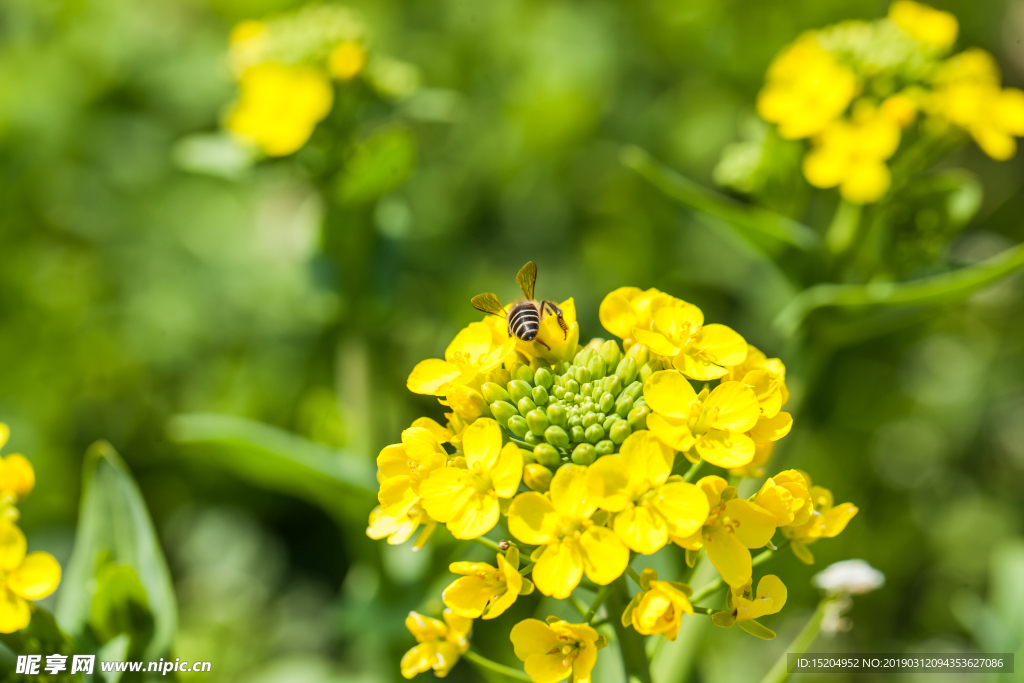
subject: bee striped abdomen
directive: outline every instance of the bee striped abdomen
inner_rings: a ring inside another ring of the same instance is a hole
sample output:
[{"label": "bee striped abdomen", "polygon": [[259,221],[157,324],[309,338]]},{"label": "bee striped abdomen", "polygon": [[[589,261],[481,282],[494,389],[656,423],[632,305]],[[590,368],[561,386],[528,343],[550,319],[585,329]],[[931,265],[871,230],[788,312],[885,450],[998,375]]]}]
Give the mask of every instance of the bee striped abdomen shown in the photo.
[{"label": "bee striped abdomen", "polygon": [[540,320],[540,316],[536,306],[531,302],[527,301],[514,305],[507,315],[509,332],[514,336],[525,341],[532,341],[538,335]]}]

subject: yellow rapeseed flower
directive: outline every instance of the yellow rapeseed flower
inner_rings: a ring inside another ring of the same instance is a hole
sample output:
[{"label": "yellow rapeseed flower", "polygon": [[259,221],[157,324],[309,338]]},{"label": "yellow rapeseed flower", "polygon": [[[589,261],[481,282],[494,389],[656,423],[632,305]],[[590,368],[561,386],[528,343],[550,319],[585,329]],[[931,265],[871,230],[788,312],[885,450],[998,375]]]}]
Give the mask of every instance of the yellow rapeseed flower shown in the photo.
[{"label": "yellow rapeseed flower", "polygon": [[328,69],[332,76],[341,80],[350,80],[360,73],[365,67],[367,60],[366,48],[358,41],[346,41],[336,46],[329,55],[327,63]]},{"label": "yellow rapeseed flower", "polygon": [[695,485],[682,481],[681,477],[670,477],[675,454],[648,430],[632,433],[623,443],[619,454],[602,457],[590,466],[587,472],[588,491],[599,507],[615,514],[612,525],[616,533],[631,550],[644,554],[652,554],[664,546],[671,536],[689,536],[699,529],[707,517],[709,510],[706,495]]},{"label": "yellow rapeseed flower", "polygon": [[890,5],[888,16],[891,20],[915,39],[933,48],[944,49],[951,47],[955,41],[958,33],[958,21],[954,15],[910,0],[898,0]]},{"label": "yellow rapeseed flower", "polygon": [[425,426],[414,426],[403,431],[401,443],[388,446],[381,451],[376,460],[380,475],[381,483],[378,497],[383,513],[394,518],[403,518],[420,499],[420,489],[423,482],[431,472],[445,466],[448,457],[435,432]]},{"label": "yellow rapeseed flower", "polygon": [[787,139],[800,139],[817,135],[846,110],[859,88],[858,79],[851,69],[841,64],[820,46],[813,32],[808,32],[778,54],[769,67],[765,86],[758,95],[757,108],[759,115],[766,121],[777,124],[780,136]]},{"label": "yellow rapeseed flower", "polygon": [[475,322],[460,331],[445,351],[445,359],[430,359],[418,363],[408,377],[407,386],[413,393],[446,396],[450,387],[454,385],[470,386],[479,383],[479,376],[500,366],[510,354],[514,352],[517,340],[506,335],[498,340],[491,325],[485,322]]},{"label": "yellow rapeseed flower", "polygon": [[527,619],[516,624],[512,629],[510,636],[516,656],[525,664],[525,671],[535,683],[555,683],[572,676],[572,683],[590,683],[592,670],[597,660],[597,651],[607,645],[607,640],[588,624],[573,624],[550,616],[547,623],[536,619]]},{"label": "yellow rapeseed flower", "polygon": [[454,562],[448,567],[451,572],[463,576],[451,584],[444,590],[442,598],[446,606],[461,617],[492,619],[499,616],[512,606],[519,595],[529,594],[533,589],[532,583],[521,576],[519,572],[519,554],[516,547],[512,545],[505,555],[497,554],[497,567],[481,562]]},{"label": "yellow rapeseed flower", "polygon": [[417,550],[423,547],[429,539],[437,525],[436,521],[431,519],[423,510],[421,504],[415,503],[404,515],[396,517],[385,514],[380,506],[376,507],[371,511],[366,532],[369,537],[375,540],[386,538],[389,544],[396,545],[404,543],[421,525],[424,527],[413,546]]},{"label": "yellow rapeseed flower", "polygon": [[[857,507],[851,503],[835,505],[833,496],[830,490],[819,486],[812,486],[810,478],[804,473],[791,469],[788,474],[794,481],[802,479],[799,483],[807,488],[812,506],[811,513],[808,517],[799,514],[791,524],[781,527],[783,534],[790,539],[793,552],[799,559],[807,564],[814,564],[813,553],[806,547],[821,538],[833,538],[844,530],[849,522],[859,511]],[[779,474],[774,479],[779,480]]]},{"label": "yellow rapeseed flower", "polygon": [[671,448],[687,453],[691,447],[706,461],[716,466],[726,468],[740,467],[752,462],[755,449],[754,441],[746,433],[756,426],[760,413],[757,397],[751,388],[739,381],[724,381],[710,393],[705,389],[698,395],[684,376],[674,370],[654,372],[644,385],[644,398],[653,413],[647,417],[648,429]]},{"label": "yellow rapeseed flower", "polygon": [[283,156],[295,152],[308,141],[317,123],[327,116],[333,103],[333,91],[325,73],[313,67],[272,63],[264,63],[247,68],[239,79],[240,95],[227,117],[226,128],[242,141],[259,146],[269,156]]},{"label": "yellow rapeseed flower", "polygon": [[646,635],[662,635],[668,640],[675,640],[679,630],[683,614],[693,615],[694,611],[688,597],[693,593],[687,585],[676,582],[659,581],[655,570],[648,568],[641,573],[641,591],[635,595],[623,613],[621,620],[624,626],[632,625],[637,632]]},{"label": "yellow rapeseed flower", "polygon": [[635,287],[622,287],[611,292],[603,300],[599,309],[599,319],[605,329],[625,342],[635,342],[633,335],[636,329],[648,330],[652,328],[655,313],[663,306],[670,304],[674,298],[653,288],[645,291]]},{"label": "yellow rapeseed flower", "polygon": [[[573,297],[559,304],[568,331],[563,331],[558,323],[557,316],[547,315],[541,320],[537,336],[534,341],[517,340],[516,349],[530,358],[539,358],[550,363],[561,361],[571,361],[578,352],[580,331]],[[494,319],[504,324],[504,330],[507,336],[507,323],[498,317]]]},{"label": "yellow rapeseed flower", "polygon": [[775,515],[775,525],[779,527],[790,525],[799,526],[805,524],[811,517],[813,508],[810,494],[806,482],[806,475],[796,470],[787,470],[767,479],[754,497],[753,502]]},{"label": "yellow rapeseed flower", "polygon": [[722,381],[740,381],[753,389],[757,398],[762,417],[774,417],[789,400],[789,392],[785,382],[786,368],[779,358],[769,358],[757,348],[748,344],[745,359],[740,363],[729,367]]},{"label": "yellow rapeseed flower", "polygon": [[541,593],[560,599],[566,599],[578,584],[584,571],[589,579],[600,585],[608,585],[624,572],[629,560],[629,550],[615,532],[591,520],[598,506],[588,493],[586,466],[564,465],[553,476],[548,493],[526,492],[517,496],[508,510],[508,527],[513,536],[523,543],[539,546],[533,557],[536,563],[532,572],[533,581]]},{"label": "yellow rapeseed flower", "polygon": [[407,628],[417,640],[418,644],[408,651],[401,660],[400,667],[403,676],[409,680],[418,674],[432,669],[437,677],[445,677],[469,646],[468,636],[474,620],[459,616],[450,610],[445,610],[442,621],[424,616],[415,612],[410,612],[405,622]]},{"label": "yellow rapeseed flower", "polygon": [[764,575],[758,583],[756,594],[752,595],[752,587],[751,582],[739,587],[731,587],[726,596],[726,610],[712,614],[712,622],[719,626],[727,628],[737,624],[742,628],[752,634],[765,639],[774,639],[775,633],[755,621],[759,618],[777,613],[783,608],[787,600],[788,592],[783,582],[776,575]]},{"label": "yellow rapeseed flower", "polygon": [[465,429],[462,440],[462,446],[466,467],[446,467],[432,470],[420,487],[424,508],[432,519],[445,523],[455,538],[468,539],[479,537],[494,527],[500,515],[500,499],[511,499],[518,489],[524,465],[522,451],[511,441],[502,448],[502,432],[497,422],[490,418],[481,418]]},{"label": "yellow rapeseed flower", "polygon": [[743,362],[747,352],[747,344],[740,335],[725,325],[715,324],[704,325],[704,316],[698,307],[671,297],[670,302],[661,304],[654,314],[651,329],[637,328],[633,331],[634,339],[646,345],[652,352],[671,359],[674,366],[686,376],[699,381],[709,381],[723,377],[728,372],[724,366],[734,366]]},{"label": "yellow rapeseed flower", "polygon": [[[12,505],[24,499],[33,489],[35,482],[34,471],[29,461],[22,454],[11,454],[0,458],[0,505],[5,506]],[[9,427],[5,423],[0,423],[0,449],[2,449],[8,440],[10,435]]]},{"label": "yellow rapeseed flower", "polygon": [[12,633],[28,626],[31,619],[30,601],[42,600],[56,590],[61,578],[61,568],[52,555],[44,552],[34,552],[26,554],[26,539],[21,530],[10,521],[0,521],[0,633]]},{"label": "yellow rapeseed flower", "polygon": [[834,120],[814,140],[814,147],[803,159],[803,172],[810,185],[821,188],[839,187],[840,195],[849,202],[860,204],[875,202],[885,195],[891,185],[891,174],[885,163],[895,152],[899,145],[901,135],[899,124],[876,111],[856,121]]},{"label": "yellow rapeseed flower", "polygon": [[687,538],[673,537],[672,541],[689,550],[705,549],[708,557],[726,583],[733,587],[745,585],[751,581],[752,563],[749,549],[763,547],[770,541],[776,529],[774,513],[746,499],[735,498],[735,487],[729,487],[726,481],[720,477],[712,475],[701,479],[697,483],[707,496],[710,513],[703,527]]}]

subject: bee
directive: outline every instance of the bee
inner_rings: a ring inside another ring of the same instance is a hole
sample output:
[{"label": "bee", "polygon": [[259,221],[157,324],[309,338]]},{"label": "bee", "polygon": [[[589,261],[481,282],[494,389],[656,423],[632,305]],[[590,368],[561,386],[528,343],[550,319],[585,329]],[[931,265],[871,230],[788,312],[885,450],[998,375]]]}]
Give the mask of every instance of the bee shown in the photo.
[{"label": "bee", "polygon": [[515,278],[525,297],[516,300],[506,312],[495,293],[486,293],[475,296],[471,301],[474,308],[483,312],[506,318],[509,335],[525,341],[536,341],[550,350],[549,346],[543,340],[537,339],[541,319],[547,313],[555,315],[565,338],[567,334],[568,328],[564,320],[562,311],[554,302],[547,300],[539,302],[533,299],[538,266],[532,261],[524,265]]}]

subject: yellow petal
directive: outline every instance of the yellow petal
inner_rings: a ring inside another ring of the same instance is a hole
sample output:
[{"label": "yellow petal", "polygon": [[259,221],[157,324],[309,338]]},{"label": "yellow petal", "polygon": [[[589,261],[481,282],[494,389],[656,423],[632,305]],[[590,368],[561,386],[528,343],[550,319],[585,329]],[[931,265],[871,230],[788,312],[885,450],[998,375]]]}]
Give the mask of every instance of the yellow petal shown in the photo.
[{"label": "yellow petal", "polygon": [[688,419],[667,417],[659,413],[650,413],[647,418],[647,429],[652,433],[663,443],[669,447],[682,452],[688,451],[694,444],[694,438],[688,426]]},{"label": "yellow petal", "polygon": [[500,515],[500,507],[496,495],[492,492],[485,494],[481,494],[474,491],[454,517],[447,522],[447,527],[455,538],[465,540],[476,538],[486,533],[496,525]]},{"label": "yellow petal", "polygon": [[592,642],[588,642],[583,645],[579,651],[578,656],[572,666],[573,683],[590,683],[592,679],[592,671],[596,663],[597,657],[597,646]]},{"label": "yellow petal", "polygon": [[596,505],[588,494],[587,475],[587,467],[574,465],[563,465],[553,476],[549,491],[552,504],[559,514],[574,520],[588,519],[596,509]]},{"label": "yellow petal", "polygon": [[795,509],[794,504],[803,504],[803,501],[794,501],[793,495],[787,488],[775,484],[770,477],[762,486],[755,498],[755,503],[775,516],[774,526],[785,526],[793,522]]},{"label": "yellow petal", "polygon": [[462,359],[466,360],[471,363],[476,363],[492,350],[492,334],[491,329],[485,322],[473,322],[461,330],[445,350],[445,360],[453,364]]},{"label": "yellow petal", "polygon": [[672,357],[679,353],[680,349],[676,346],[663,335],[657,332],[634,328],[632,335],[638,342],[647,345],[651,351],[657,354],[668,357]]},{"label": "yellow petal", "polygon": [[629,477],[630,473],[621,457],[614,455],[607,455],[596,460],[587,470],[587,480],[588,494],[600,508],[613,512],[623,510],[630,502]]},{"label": "yellow petal", "polygon": [[384,514],[392,517],[399,518],[406,515],[419,498],[412,489],[410,477],[406,476],[400,476],[388,479],[381,483],[378,498]]},{"label": "yellow petal", "polygon": [[552,542],[559,523],[559,516],[551,502],[545,495],[534,492],[524,492],[514,498],[508,512],[508,519],[509,531],[517,540],[529,545],[542,545]]},{"label": "yellow petal", "polygon": [[16,594],[28,600],[40,600],[51,594],[59,585],[61,578],[61,567],[55,558],[47,552],[36,551],[28,554],[20,566],[8,575],[8,587]]},{"label": "yellow petal", "polygon": [[560,654],[538,654],[532,655],[526,659],[524,669],[534,683],[555,683],[568,677],[572,671],[572,664],[570,659]]},{"label": "yellow petal", "polygon": [[751,581],[752,563],[749,550],[730,533],[721,527],[715,526],[712,531],[704,536],[704,548],[709,559],[727,584],[734,587],[742,587]]},{"label": "yellow petal", "polygon": [[9,439],[10,433],[9,426],[5,423],[0,422],[0,450],[4,447]]},{"label": "yellow petal", "polygon": [[692,402],[697,396],[689,382],[678,372],[674,370],[666,370],[653,373],[644,384],[644,396],[647,403],[653,411],[669,417],[682,418],[688,418]]},{"label": "yellow petal", "polygon": [[850,172],[840,186],[840,193],[843,198],[852,203],[859,204],[871,203],[879,200],[885,195],[891,185],[891,174],[887,166],[881,162],[861,162],[851,167]]},{"label": "yellow petal", "polygon": [[448,467],[433,471],[421,485],[422,505],[431,518],[443,523],[447,523],[457,517],[472,496],[477,494],[468,480],[470,473],[466,470],[454,467]]},{"label": "yellow petal", "polygon": [[498,496],[504,498],[511,498],[517,492],[523,473],[524,462],[522,451],[513,443],[509,441],[501,450],[498,458],[494,465],[490,468],[489,473],[495,491]]},{"label": "yellow petal", "polygon": [[697,451],[703,459],[713,465],[727,469],[741,467],[748,464],[752,461],[755,451],[754,442],[744,434],[726,432],[713,429],[697,438],[695,445]]},{"label": "yellow petal", "polygon": [[582,576],[583,570],[583,558],[578,544],[572,541],[563,541],[547,546],[531,572],[533,580],[538,590],[545,595],[561,599],[567,598],[578,584]]},{"label": "yellow petal", "polygon": [[463,448],[467,462],[472,469],[478,467],[484,471],[490,470],[496,463],[502,442],[501,429],[495,420],[488,418],[481,418],[469,426],[463,434]]},{"label": "yellow petal", "polygon": [[717,416],[712,419],[711,426],[715,429],[733,432],[746,432],[753,428],[758,420],[760,413],[757,397],[753,390],[744,383],[735,381],[728,381],[722,383],[712,391],[704,403],[703,407],[704,411],[717,410]]},{"label": "yellow petal", "polygon": [[484,562],[474,562],[463,561],[450,563],[449,568],[449,572],[465,576],[476,575],[497,575],[498,571],[496,567]]},{"label": "yellow petal", "polygon": [[413,611],[410,612],[405,621],[406,627],[418,642],[422,642],[430,640],[443,639],[447,632],[447,625],[442,621],[428,617]]},{"label": "yellow petal", "polygon": [[759,581],[755,598],[749,599],[733,594],[733,602],[735,613],[735,618],[739,621],[754,619],[779,612],[785,604],[788,596],[786,587],[776,575],[766,575]]},{"label": "yellow petal", "polygon": [[668,527],[664,518],[658,514],[654,514],[645,507],[630,506],[630,507],[616,515],[614,521],[614,531],[623,540],[630,550],[643,554],[653,554],[668,542]]},{"label": "yellow petal", "polygon": [[633,327],[640,321],[630,302],[641,293],[641,289],[634,287],[622,287],[608,294],[601,303],[599,310],[599,318],[602,326],[612,334],[622,339],[631,338]]},{"label": "yellow petal", "polygon": [[755,443],[767,443],[779,440],[788,434],[792,427],[793,421],[791,415],[786,412],[780,412],[771,418],[763,418],[757,421],[756,426],[748,433]]},{"label": "yellow petal", "polygon": [[468,641],[466,638],[471,630],[473,625],[473,620],[468,618],[457,615],[450,610],[445,610],[443,617],[448,629],[447,641],[452,642],[456,642],[463,646],[463,652],[468,646]]},{"label": "yellow petal", "polygon": [[34,471],[29,461],[22,454],[12,454],[0,460],[0,493],[12,493],[21,500],[30,493],[34,486],[35,480]]},{"label": "yellow petal", "polygon": [[437,641],[432,641],[419,644],[410,649],[402,658],[400,662],[400,671],[405,678],[410,679],[421,673],[428,671],[438,662]]},{"label": "yellow petal", "polygon": [[460,376],[460,370],[446,361],[438,359],[430,359],[419,362],[414,368],[407,379],[407,388],[414,393],[434,395],[443,395],[445,385]]},{"label": "yellow petal", "polygon": [[511,629],[510,638],[513,645],[515,654],[521,661],[525,661],[528,657],[532,655],[545,653],[561,645],[558,634],[545,622],[535,619],[527,619],[518,623]]},{"label": "yellow petal", "polygon": [[522,587],[523,579],[516,568],[506,561],[503,556],[498,555],[499,569],[504,580],[504,593],[493,598],[491,603],[484,615],[483,619],[492,619],[498,617],[514,604]]},{"label": "yellow petal", "polygon": [[395,444],[384,447],[377,458],[376,464],[385,478],[390,478],[398,476],[407,476],[410,471],[409,461],[410,457],[406,452],[404,444]]},{"label": "yellow petal", "polygon": [[25,558],[26,546],[26,540],[22,531],[12,523],[7,521],[0,521],[0,569],[11,571],[18,567]]},{"label": "yellow petal", "polygon": [[698,346],[702,355],[707,359],[718,365],[731,366],[740,364],[744,361],[747,351],[747,345],[743,337],[729,327],[719,324],[709,324],[701,328]]},{"label": "yellow petal", "polygon": [[591,580],[600,585],[607,585],[623,574],[629,561],[629,550],[619,537],[610,529],[594,525],[589,527],[581,536],[579,544],[582,549],[584,563],[587,575]]},{"label": "yellow petal", "polygon": [[774,515],[763,508],[745,499],[734,499],[727,502],[725,508],[723,522],[726,526],[732,527],[735,536],[746,548],[759,548],[765,546],[771,539],[776,528]]},{"label": "yellow petal", "polygon": [[25,628],[29,625],[31,618],[30,608],[27,602],[4,587],[0,587],[0,633],[8,634]]},{"label": "yellow petal", "polygon": [[443,591],[442,598],[445,605],[458,615],[469,618],[480,618],[493,595],[494,587],[484,579],[478,576],[465,576],[456,580]]},{"label": "yellow petal", "polygon": [[1017,136],[1024,136],[1024,92],[1016,88],[1008,88],[1001,91],[993,116],[998,127],[1007,132]]},{"label": "yellow petal", "polygon": [[651,488],[656,488],[665,482],[670,474],[674,463],[674,452],[646,429],[631,434],[623,443],[620,450],[620,456],[628,471],[631,485],[635,493],[640,493]]},{"label": "yellow petal", "polygon": [[658,512],[667,520],[669,529],[672,536],[686,537],[701,529],[708,516],[710,508],[706,495],[700,488],[693,484],[685,482],[674,481],[660,487],[653,503]]},{"label": "yellow petal", "polygon": [[699,381],[710,381],[721,378],[727,374],[727,370],[703,357],[684,351],[673,358],[673,366],[687,377]]},{"label": "yellow petal", "polygon": [[439,443],[449,443],[452,437],[452,433],[450,429],[442,426],[432,418],[422,417],[413,421],[410,427],[425,429],[431,432],[435,439]]},{"label": "yellow petal", "polygon": [[[700,309],[696,306],[683,302],[675,302],[674,305],[661,306],[654,315],[654,321],[656,329],[674,342],[684,343],[691,335],[703,325],[704,317]],[[674,354],[661,354],[665,355],[676,355]]]},{"label": "yellow petal", "polygon": [[834,507],[823,514],[823,530],[821,536],[825,538],[830,538],[835,536],[842,532],[850,521],[859,511],[857,507],[850,503],[846,503]]}]

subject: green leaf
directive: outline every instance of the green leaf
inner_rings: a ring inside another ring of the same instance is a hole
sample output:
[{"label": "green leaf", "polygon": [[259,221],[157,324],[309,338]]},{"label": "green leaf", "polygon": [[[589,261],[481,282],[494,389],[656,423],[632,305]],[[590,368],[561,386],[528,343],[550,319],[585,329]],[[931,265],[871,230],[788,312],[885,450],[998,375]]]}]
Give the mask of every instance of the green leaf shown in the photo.
[{"label": "green leaf", "polygon": [[806,251],[814,250],[820,243],[821,237],[813,229],[803,224],[768,210],[738,202],[729,197],[702,186],[684,177],[667,167],[656,162],[646,151],[636,147],[629,146],[622,149],[621,162],[638,173],[669,197],[689,207],[715,217],[741,229],[764,235]]},{"label": "green leaf", "polygon": [[787,338],[796,333],[808,315],[816,309],[829,307],[898,306],[934,306],[958,301],[1012,273],[1024,266],[1024,245],[1017,245],[977,264],[942,274],[902,283],[878,282],[861,285],[822,284],[806,289],[795,297],[778,315],[772,325]]},{"label": "green leaf", "polygon": [[755,620],[743,620],[736,622],[741,629],[754,636],[764,640],[773,640],[776,636],[775,632],[759,623]]},{"label": "green leaf", "polygon": [[[132,645],[147,659],[156,659],[169,653],[175,634],[177,619],[176,601],[168,567],[143,498],[127,466],[109,443],[100,440],[87,450],[83,471],[83,488],[73,553],[65,572],[56,612],[59,623],[73,636],[79,639],[88,634],[91,623],[111,624],[108,615],[93,615],[93,608],[111,604],[109,595],[104,598],[103,593],[118,576],[124,577],[121,569],[109,570],[111,563],[130,569],[144,593],[148,611],[153,621],[151,638]],[[114,575],[103,573],[114,570]]]},{"label": "green leaf", "polygon": [[60,629],[51,613],[33,604],[30,625],[24,629],[8,634],[0,634],[0,641],[16,654],[60,654],[69,655],[81,652],[75,640]]},{"label": "green leaf", "polygon": [[343,516],[365,515],[376,498],[376,469],[372,461],[309,441],[280,429],[243,418],[221,414],[178,414],[168,423],[168,433],[172,441],[180,444],[203,447],[199,453],[205,462],[213,462],[256,486],[310,500],[332,514]]},{"label": "green leaf", "polygon": [[150,612],[146,591],[130,566],[114,562],[106,555],[98,560],[99,567],[96,573],[96,588],[91,606],[89,624],[99,641],[106,643],[121,635],[129,635],[132,646],[132,656],[141,655],[138,651],[139,644],[149,642],[154,631],[154,620]]},{"label": "green leaf", "polygon": [[415,167],[417,158],[416,143],[410,132],[401,128],[392,128],[373,134],[363,142],[341,172],[337,181],[337,199],[343,205],[357,205],[371,202],[390,192],[402,184]]}]

